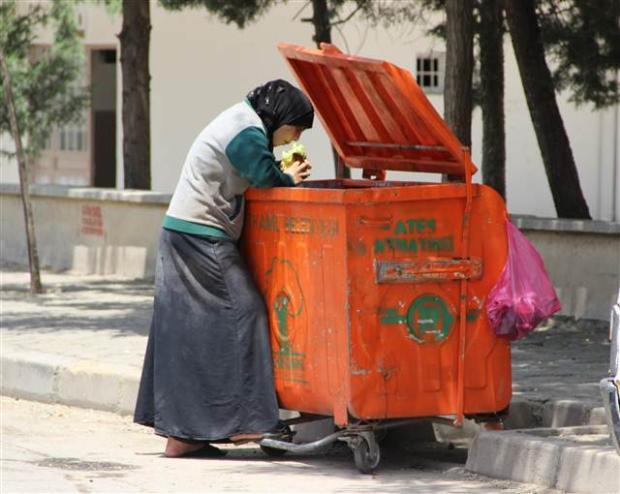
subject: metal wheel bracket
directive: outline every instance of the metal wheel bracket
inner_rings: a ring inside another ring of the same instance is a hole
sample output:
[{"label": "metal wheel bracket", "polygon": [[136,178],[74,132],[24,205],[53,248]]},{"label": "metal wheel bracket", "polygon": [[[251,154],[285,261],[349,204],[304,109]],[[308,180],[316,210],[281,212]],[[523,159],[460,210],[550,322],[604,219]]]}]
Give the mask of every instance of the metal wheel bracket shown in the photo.
[{"label": "metal wheel bracket", "polygon": [[380,461],[380,448],[377,442],[373,431],[360,431],[352,434],[343,436],[339,440],[345,441],[353,451],[355,464],[357,468],[361,473],[368,474],[372,473],[376,468]]}]

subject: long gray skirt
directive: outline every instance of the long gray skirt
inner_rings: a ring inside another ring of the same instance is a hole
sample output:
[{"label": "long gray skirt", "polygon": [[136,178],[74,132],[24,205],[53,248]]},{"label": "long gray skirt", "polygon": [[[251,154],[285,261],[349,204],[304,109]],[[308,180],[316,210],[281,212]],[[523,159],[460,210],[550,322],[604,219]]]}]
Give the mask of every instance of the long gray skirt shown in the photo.
[{"label": "long gray skirt", "polygon": [[153,427],[157,434],[193,440],[220,440],[242,432],[265,432],[277,428],[278,408],[274,385],[271,354],[265,304],[234,242],[210,237],[201,237],[163,229],[161,234],[156,270],[154,309],[134,419],[136,423]]}]

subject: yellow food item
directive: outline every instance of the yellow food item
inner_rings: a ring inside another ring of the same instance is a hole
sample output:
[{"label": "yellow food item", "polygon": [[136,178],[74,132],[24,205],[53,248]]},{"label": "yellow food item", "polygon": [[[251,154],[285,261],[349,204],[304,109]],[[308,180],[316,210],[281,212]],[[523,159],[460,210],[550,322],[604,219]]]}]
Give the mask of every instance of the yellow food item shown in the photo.
[{"label": "yellow food item", "polygon": [[281,169],[284,170],[290,166],[296,161],[302,161],[306,159],[306,151],[304,145],[300,143],[293,142],[290,149],[283,152],[280,164]]}]

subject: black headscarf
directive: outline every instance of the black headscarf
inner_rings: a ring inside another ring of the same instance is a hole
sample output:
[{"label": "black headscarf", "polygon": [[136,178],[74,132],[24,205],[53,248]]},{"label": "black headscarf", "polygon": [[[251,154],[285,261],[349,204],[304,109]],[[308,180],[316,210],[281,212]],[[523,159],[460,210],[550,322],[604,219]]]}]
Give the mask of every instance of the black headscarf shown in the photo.
[{"label": "black headscarf", "polygon": [[304,128],[311,128],[313,123],[314,109],[308,97],[300,90],[284,80],[278,79],[257,87],[246,96],[252,107],[260,117],[267,131],[268,141],[271,149],[273,133],[280,127],[284,125],[292,125]]}]

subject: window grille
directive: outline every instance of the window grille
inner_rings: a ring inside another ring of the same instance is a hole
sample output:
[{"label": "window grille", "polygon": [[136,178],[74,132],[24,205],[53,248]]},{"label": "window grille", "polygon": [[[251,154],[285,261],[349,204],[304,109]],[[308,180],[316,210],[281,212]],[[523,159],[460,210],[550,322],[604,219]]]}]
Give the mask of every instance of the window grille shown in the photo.
[{"label": "window grille", "polygon": [[416,58],[416,80],[418,84],[425,92],[433,94],[443,93],[445,73],[445,53],[440,53],[435,52],[418,55]]}]

